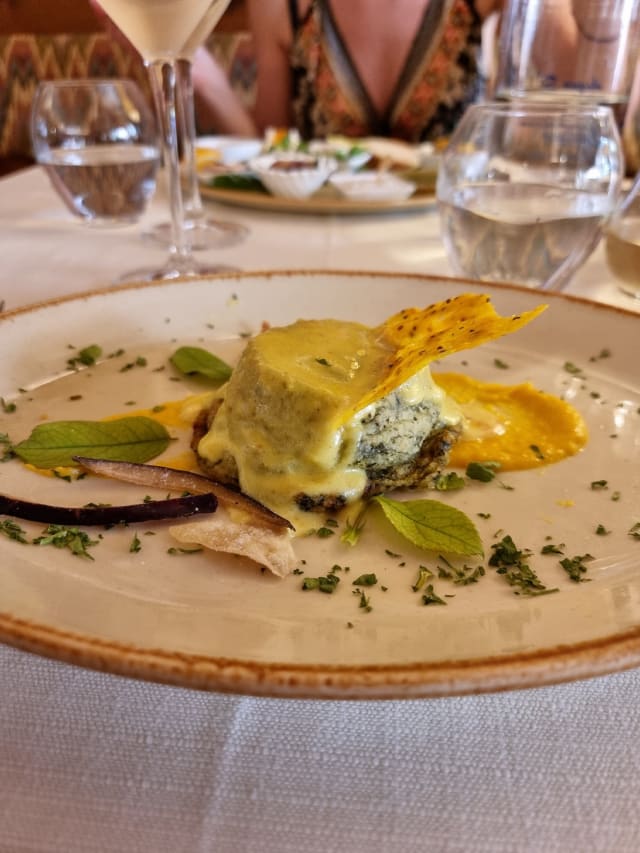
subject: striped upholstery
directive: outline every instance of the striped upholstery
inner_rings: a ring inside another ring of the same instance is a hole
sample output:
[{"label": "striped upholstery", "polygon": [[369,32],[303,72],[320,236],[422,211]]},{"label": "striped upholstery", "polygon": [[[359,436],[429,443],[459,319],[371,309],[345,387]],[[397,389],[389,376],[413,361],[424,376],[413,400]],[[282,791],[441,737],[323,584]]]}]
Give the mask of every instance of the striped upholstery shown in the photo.
[{"label": "striped upholstery", "polygon": [[[0,37],[0,158],[31,158],[30,125],[31,103],[36,86],[41,80],[89,77],[121,77],[132,78],[148,91],[147,75],[140,58],[105,34],[101,33],[41,35],[17,34]],[[232,84],[244,102],[250,104],[253,98],[255,67],[250,37],[247,33],[221,33],[210,38],[207,46],[228,71]]]}]

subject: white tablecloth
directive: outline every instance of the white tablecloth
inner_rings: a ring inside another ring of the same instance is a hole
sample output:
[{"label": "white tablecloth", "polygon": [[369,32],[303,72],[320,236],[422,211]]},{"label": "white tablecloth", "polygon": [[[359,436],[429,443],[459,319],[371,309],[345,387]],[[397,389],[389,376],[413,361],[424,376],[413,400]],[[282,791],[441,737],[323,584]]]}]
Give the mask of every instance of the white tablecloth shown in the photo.
[{"label": "white tablecloth", "polygon": [[[640,671],[632,671],[584,682],[520,692],[425,701],[349,702],[271,700],[201,693],[90,672],[0,646],[0,852],[103,853],[192,853],[386,851],[513,851],[638,853],[640,844]],[[104,284],[128,268],[162,261],[163,251],[140,241],[140,230],[163,217],[158,203],[140,226],[111,230],[87,229],[63,210],[38,169],[0,180],[0,299],[6,309]],[[449,273],[434,213],[346,219],[266,215],[212,206],[210,212],[248,224],[252,233],[240,247],[201,254],[202,258],[248,269],[316,267]],[[625,307],[640,308],[615,290],[598,251],[568,290]]]}]

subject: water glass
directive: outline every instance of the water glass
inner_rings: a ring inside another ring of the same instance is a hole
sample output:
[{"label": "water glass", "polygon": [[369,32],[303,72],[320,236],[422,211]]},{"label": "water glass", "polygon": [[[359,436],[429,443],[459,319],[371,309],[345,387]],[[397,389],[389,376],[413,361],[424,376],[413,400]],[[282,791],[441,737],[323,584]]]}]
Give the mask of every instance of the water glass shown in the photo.
[{"label": "water glass", "polygon": [[119,79],[85,79],[43,82],[38,86],[33,103],[31,128],[33,149],[37,162],[43,165],[53,186],[71,212],[87,222],[99,224],[124,224],[135,222],[142,214],[155,190],[159,156],[158,135],[153,112],[135,82]]},{"label": "water glass", "polygon": [[496,83],[496,96],[509,98],[520,97],[560,100],[579,99],[613,104],[626,102],[630,92],[640,41],[640,0],[512,0],[508,0],[504,8],[499,47],[499,65]]},{"label": "water glass", "polygon": [[437,181],[437,195],[443,240],[451,263],[457,274],[482,280],[516,282],[533,288],[561,289],[594,249],[618,198],[623,168],[621,141],[610,107],[522,103],[490,103],[473,105],[466,111],[443,155]]},{"label": "water glass", "polygon": [[640,172],[636,177],[630,191],[615,211],[608,224],[605,237],[605,254],[608,267],[622,292],[640,300]]}]

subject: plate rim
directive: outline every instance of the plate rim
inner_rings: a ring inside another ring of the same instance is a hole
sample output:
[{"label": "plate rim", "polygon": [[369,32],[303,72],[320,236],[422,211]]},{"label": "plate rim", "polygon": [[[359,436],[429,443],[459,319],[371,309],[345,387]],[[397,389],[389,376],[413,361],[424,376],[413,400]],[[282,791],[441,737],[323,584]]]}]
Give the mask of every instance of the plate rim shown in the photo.
[{"label": "plate rim", "polygon": [[441,698],[547,686],[616,673],[640,665],[640,627],[596,640],[519,654],[440,662],[375,665],[303,664],[249,661],[218,656],[214,657],[132,646],[55,628],[0,612],[0,641],[19,649],[61,662],[115,675],[198,690],[278,698],[358,700]]},{"label": "plate rim", "polygon": [[[281,698],[332,699],[406,699],[447,697],[537,687],[609,674],[640,665],[640,625],[601,638],[522,653],[498,655],[484,658],[385,664],[312,664],[256,661],[194,654],[129,645],[28,620],[0,610],[0,641],[19,649],[70,664],[127,677],[202,690]],[[435,283],[448,282],[532,294],[633,317],[638,316],[633,310],[566,293],[537,291],[515,284],[486,282],[458,277],[386,271],[316,269],[269,269],[158,281],[130,282],[52,298],[0,313],[0,322],[68,302],[76,302],[131,290],[216,279],[233,280],[298,276],[344,276],[358,278],[399,278]]]}]

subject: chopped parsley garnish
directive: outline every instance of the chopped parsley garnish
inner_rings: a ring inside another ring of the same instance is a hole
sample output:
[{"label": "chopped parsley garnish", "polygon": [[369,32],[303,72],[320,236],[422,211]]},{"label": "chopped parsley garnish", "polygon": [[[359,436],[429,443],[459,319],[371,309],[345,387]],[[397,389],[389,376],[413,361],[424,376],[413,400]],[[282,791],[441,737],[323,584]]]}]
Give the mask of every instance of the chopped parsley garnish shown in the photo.
[{"label": "chopped parsley garnish", "polygon": [[534,444],[530,445],[531,450],[534,454],[538,460],[542,461],[546,458],[542,452],[538,446]]},{"label": "chopped parsley garnish", "polygon": [[59,548],[67,548],[76,556],[84,557],[93,560],[93,556],[88,552],[88,548],[97,544],[99,540],[92,540],[87,533],[78,529],[77,527],[70,527],[62,525],[50,524],[45,529],[41,535],[33,540],[33,544],[41,546],[50,545]]},{"label": "chopped parsley garnish", "polygon": [[355,589],[352,594],[359,596],[359,607],[365,610],[365,612],[370,613],[373,609],[370,603],[370,598],[361,590]]},{"label": "chopped parsley garnish", "polygon": [[188,548],[175,547],[171,547],[167,549],[167,553],[173,556],[182,554],[187,555],[199,553],[204,549],[200,547]]},{"label": "chopped parsley garnish", "polygon": [[496,477],[496,471],[500,468],[500,463],[492,461],[488,461],[484,462],[472,462],[468,464],[465,473],[468,478],[482,482],[490,482]]},{"label": "chopped parsley garnish", "polygon": [[583,371],[580,367],[576,365],[569,361],[564,363],[564,370],[568,373],[572,375],[581,375]]},{"label": "chopped parsley garnish", "polygon": [[412,588],[414,592],[418,592],[425,584],[429,579],[433,577],[433,572],[424,566],[420,566],[418,571],[418,575],[416,580]]},{"label": "chopped parsley garnish", "polygon": [[82,367],[93,366],[95,364],[102,354],[102,349],[100,346],[93,344],[78,350],[76,355],[67,360],[67,367],[70,369],[76,370]]},{"label": "chopped parsley garnish", "polygon": [[434,589],[432,584],[429,584],[426,588],[425,592],[422,596],[422,602],[425,606],[433,604],[440,605],[446,605],[447,603],[445,600],[435,593]]},{"label": "chopped parsley garnish", "polygon": [[4,414],[8,414],[15,413],[17,409],[17,406],[15,402],[8,402],[2,397],[0,397],[0,408]]},{"label": "chopped parsley garnish", "polygon": [[610,530],[606,529],[604,525],[600,524],[598,524],[595,531],[596,535],[603,536],[610,534],[611,532]]},{"label": "chopped parsley garnish", "polygon": [[637,540],[640,540],[640,522],[636,522],[628,531],[628,535]]},{"label": "chopped parsley garnish", "polygon": [[0,533],[13,540],[24,544],[28,544],[25,532],[17,523],[10,519],[5,519],[0,522]]},{"label": "chopped parsley garnish", "polygon": [[509,369],[510,365],[499,358],[494,358],[493,363],[496,368],[505,370]]},{"label": "chopped parsley garnish", "polygon": [[123,373],[131,370],[137,367],[147,367],[147,359],[142,356],[138,356],[133,362],[129,362],[124,365],[120,368],[120,372]]},{"label": "chopped parsley garnish", "polygon": [[553,554],[564,554],[564,543],[560,543],[558,546],[552,543],[548,543],[542,547],[540,553],[544,555]]},{"label": "chopped parsley garnish", "polygon": [[325,358],[316,358],[315,361],[319,364],[323,366],[331,367],[331,363]]},{"label": "chopped parsley garnish", "polygon": [[134,535],[129,547],[129,553],[135,553],[141,551],[142,545],[140,540],[137,534]]},{"label": "chopped parsley garnish", "polygon": [[0,433],[0,462],[5,462],[15,457],[15,453],[13,445],[8,435],[4,433]]},{"label": "chopped parsley garnish", "polygon": [[582,576],[587,572],[587,566],[583,565],[588,561],[594,559],[592,555],[588,554],[576,556],[572,558],[565,558],[559,561],[561,567],[565,570],[572,581],[579,583],[591,580]]},{"label": "chopped parsley garnish", "polygon": [[356,579],[352,582],[354,586],[372,586],[377,584],[377,577],[375,573],[366,573],[361,575]]},{"label": "chopped parsley garnish", "polygon": [[591,481],[590,486],[591,490],[606,490],[608,487],[608,481],[603,479],[601,480]]},{"label": "chopped parsley garnish", "polygon": [[533,596],[547,594],[558,591],[557,587],[549,590],[525,560],[531,555],[531,551],[518,549],[511,537],[507,535],[491,546],[493,553],[489,560],[489,565],[495,567],[498,574],[502,575],[510,585],[516,587],[515,594]]},{"label": "chopped parsley garnish", "polygon": [[318,590],[321,592],[330,594],[334,592],[341,579],[336,574],[330,573],[326,576],[315,577],[304,577],[302,584],[302,590]]}]

